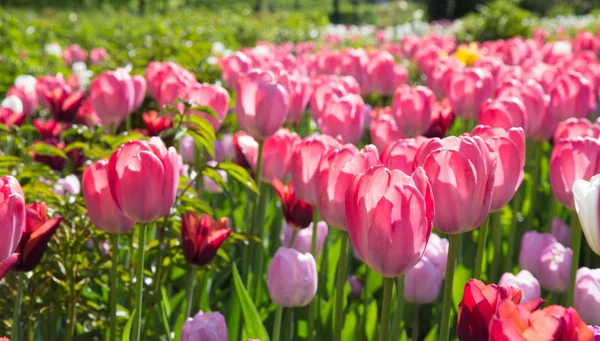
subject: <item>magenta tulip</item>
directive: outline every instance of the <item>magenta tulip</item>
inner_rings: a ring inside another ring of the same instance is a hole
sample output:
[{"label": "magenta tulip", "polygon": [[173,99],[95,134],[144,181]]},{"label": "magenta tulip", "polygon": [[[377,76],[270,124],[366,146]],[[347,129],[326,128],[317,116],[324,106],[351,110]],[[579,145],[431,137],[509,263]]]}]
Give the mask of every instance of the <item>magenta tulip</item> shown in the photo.
[{"label": "magenta tulip", "polygon": [[406,84],[397,88],[394,94],[392,102],[392,114],[396,122],[399,131],[407,137],[413,137],[425,134],[431,125],[435,115],[434,111],[435,101],[435,97],[433,92],[429,88],[422,86],[411,87]]},{"label": "magenta tulip", "polygon": [[26,218],[26,212],[24,195],[21,187],[18,181],[13,176],[2,176],[0,180],[0,230],[2,234],[0,241],[0,262],[8,258],[15,250],[19,244],[22,234],[25,230]]}]

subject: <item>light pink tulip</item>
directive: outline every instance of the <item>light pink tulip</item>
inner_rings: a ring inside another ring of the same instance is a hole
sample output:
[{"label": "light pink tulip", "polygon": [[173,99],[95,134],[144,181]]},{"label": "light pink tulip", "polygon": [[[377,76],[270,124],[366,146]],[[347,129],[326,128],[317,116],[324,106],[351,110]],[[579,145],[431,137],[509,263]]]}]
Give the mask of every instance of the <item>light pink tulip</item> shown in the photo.
[{"label": "light pink tulip", "polygon": [[318,122],[320,128],[323,133],[340,139],[347,143],[355,143],[359,141],[363,133],[364,125],[364,103],[361,96],[353,94],[348,94],[338,99],[332,98],[326,106]]},{"label": "light pink tulip", "polygon": [[270,297],[276,303],[284,307],[299,307],[308,305],[313,299],[316,294],[318,283],[318,278],[315,259],[312,254],[308,253],[303,254],[292,248],[280,247],[272,258],[267,275],[267,285]]},{"label": "light pink tulip", "polygon": [[414,161],[417,151],[422,144],[427,141],[427,138],[422,137],[418,137],[413,139],[414,138],[399,139],[388,144],[381,154],[381,161],[387,168],[400,170],[407,174],[414,172]]},{"label": "light pink tulip", "polygon": [[521,299],[521,303],[526,303],[531,301],[538,300],[541,296],[541,290],[539,281],[534,277],[532,273],[526,270],[521,270],[516,276],[511,273],[504,273],[499,280],[498,285],[505,285],[520,289],[522,293]]},{"label": "light pink tulip", "polygon": [[134,221],[126,217],[118,207],[110,192],[107,172],[108,164],[108,160],[101,160],[91,165],[87,166],[83,174],[82,182],[84,198],[88,215],[92,223],[98,228],[109,233],[123,234],[131,231],[135,225]]},{"label": "light pink tulip", "polygon": [[237,86],[239,77],[243,75],[247,72],[252,68],[252,61],[247,55],[243,53],[238,51],[229,56],[222,59],[219,63],[222,69],[222,75],[223,79],[228,86],[235,91]]},{"label": "light pink tulip", "polygon": [[566,138],[585,137],[589,137],[596,138],[600,137],[600,126],[597,124],[593,124],[586,118],[570,118],[564,121],[559,122],[554,133],[554,141]]},{"label": "light pink tulip", "polygon": [[594,96],[591,83],[579,73],[573,72],[569,72],[558,77],[554,82],[549,92],[550,98],[548,109],[548,113],[552,121],[559,122],[572,117],[577,118],[582,118],[586,117],[595,104]]},{"label": "light pink tulip", "polygon": [[570,271],[572,262],[572,250],[555,241],[542,250],[539,267],[539,272],[538,276],[542,287],[552,292],[564,293],[568,291],[570,275]]},{"label": "light pink tulip", "polygon": [[[289,173],[296,146],[300,143],[300,137],[295,132],[291,132],[287,129],[281,129],[264,141],[263,158],[261,177],[263,181],[270,183],[273,179],[277,179],[281,181],[285,181]],[[257,165],[254,163],[253,168]]]},{"label": "light pink tulip", "polygon": [[576,283],[573,306],[579,314],[582,320],[591,325],[600,325],[600,314],[597,313],[600,309],[600,269],[590,269],[586,267],[583,267],[577,270],[576,279]]},{"label": "light pink tulip", "polygon": [[[284,221],[280,237],[281,246],[286,247],[291,247],[302,253],[310,253],[312,245],[313,226],[312,222],[308,227],[297,230],[293,245],[290,245],[294,230],[286,221]],[[328,234],[328,226],[326,222],[320,221],[317,225],[317,245],[315,258],[319,256]]]},{"label": "light pink tulip", "polygon": [[173,100],[177,98],[178,92],[172,90],[179,90],[173,84],[162,87],[164,83],[171,78],[176,78],[177,82],[169,81],[169,82],[181,85],[182,84],[181,88],[185,88],[189,85],[196,83],[195,75],[178,64],[171,62],[150,62],[146,69],[145,76],[148,87],[148,91],[152,97],[158,102],[160,107],[161,107],[167,104],[172,104]]},{"label": "light pink tulip", "polygon": [[367,80],[369,90],[380,95],[389,95],[393,94],[397,87],[403,84],[405,84],[408,78],[408,72],[404,66],[395,64],[394,57],[388,52],[381,51],[371,58],[366,65]]},{"label": "light pink tulip", "polygon": [[247,132],[257,140],[262,140],[274,134],[285,121],[289,108],[289,96],[284,87],[276,83],[274,75],[270,72],[257,69],[253,69],[239,79],[237,88],[236,99],[236,112],[239,126],[243,130]]},{"label": "light pink tulip", "polygon": [[68,46],[64,49],[62,58],[66,65],[70,67],[73,63],[78,62],[85,62],[86,58],[87,58],[88,52],[77,44],[72,45]]},{"label": "light pink tulip", "polygon": [[193,318],[191,317],[187,319],[183,326],[181,333],[181,341],[196,341],[200,340],[205,341],[228,341],[228,334],[225,320],[222,314],[218,312],[206,313],[199,311]]},{"label": "light pink tulip", "polygon": [[197,83],[185,89],[183,94],[183,98],[190,103],[191,107],[202,106],[206,106],[212,108],[219,117],[215,117],[209,114],[199,110],[189,110],[189,113],[207,119],[211,124],[215,132],[218,132],[224,119],[226,118],[230,98],[228,92],[220,86],[216,85],[203,84]]},{"label": "light pink tulip", "polygon": [[345,198],[346,191],[354,175],[365,172],[372,166],[380,164],[379,155],[374,145],[368,145],[360,151],[353,144],[347,144],[338,148],[332,148],[325,152],[321,158],[316,174],[318,191],[322,194],[317,196],[317,200],[316,204],[322,218],[331,226],[342,230],[346,230]]},{"label": "light pink tulip", "polygon": [[552,234],[546,233],[540,233],[536,231],[529,231],[524,234],[521,241],[519,260],[519,267],[523,270],[529,270],[534,276],[539,276],[540,270],[540,262],[542,251],[549,245],[556,242],[556,240]]},{"label": "light pink tulip", "polygon": [[[497,159],[495,153],[490,152],[484,141],[479,136],[471,137],[467,136],[457,137],[452,136],[443,139],[435,138],[429,140],[420,147],[415,157],[415,165],[423,167],[431,183],[436,205],[436,213],[435,227],[442,232],[452,234],[467,232],[479,227],[485,220],[490,212]],[[466,212],[464,207],[470,207]]]},{"label": "light pink tulip", "polygon": [[449,245],[448,239],[440,237],[432,232],[426,248],[423,257],[427,257],[431,261],[437,265],[440,269],[443,278],[445,276],[446,268],[447,264],[447,260]]},{"label": "light pink tulip", "polygon": [[479,113],[479,118],[478,123],[484,125],[509,129],[515,127],[522,127],[525,131],[527,124],[527,116],[526,109],[520,98],[516,97],[506,97],[486,101],[483,105]]},{"label": "light pink tulip", "polygon": [[[19,244],[22,235],[25,230],[26,218],[25,197],[22,189],[18,181],[13,176],[2,176],[0,179],[0,229],[2,238],[0,238],[0,261],[5,261],[15,250]],[[0,279],[2,276],[5,270],[0,270]]]},{"label": "light pink tulip", "polygon": [[107,173],[110,192],[117,205],[127,217],[137,222],[151,222],[168,214],[175,201],[179,181],[180,167],[178,154],[172,146],[168,150],[159,137],[153,137],[148,141],[131,140],[120,147],[111,155],[108,165]]},{"label": "light pink tulip", "polygon": [[425,256],[423,256],[415,266],[406,272],[405,279],[404,296],[408,302],[419,304],[426,304],[435,302],[439,296],[442,286],[443,275],[439,266]]},{"label": "light pink tulip", "polygon": [[466,68],[464,69],[455,69],[448,84],[446,91],[448,99],[455,115],[465,119],[472,119],[476,118],[482,104],[493,94],[495,86],[492,75],[486,70],[478,68]]},{"label": "light pink tulip", "polygon": [[407,137],[413,137],[421,135],[427,132],[435,116],[434,110],[435,100],[434,94],[429,88],[422,86],[411,87],[407,85],[402,85],[395,90],[392,102],[392,114],[395,119],[398,130]]},{"label": "light pink tulip", "polygon": [[562,219],[558,218],[554,218],[552,221],[552,234],[556,239],[559,242],[565,246],[569,246],[570,234],[570,228]]},{"label": "light pink tulip", "polygon": [[369,168],[366,172],[355,176],[348,187],[345,200],[345,206],[347,229],[353,245],[362,260],[372,269],[387,278],[396,277],[414,267],[422,256],[430,236],[435,213],[431,186],[423,169],[419,168],[410,176],[398,170],[390,170],[380,165]]},{"label": "light pink tulip", "polygon": [[343,50],[340,57],[340,74],[347,76],[352,76],[358,83],[361,87],[361,90],[366,90],[367,82],[366,64],[368,61],[368,57],[365,50],[361,48],[355,49],[348,48]]},{"label": "light pink tulip", "polygon": [[95,48],[91,49],[90,54],[90,58],[91,64],[98,64],[105,60],[107,57],[108,59],[108,53],[106,49],[101,47],[99,48]]},{"label": "light pink tulip", "polygon": [[134,110],[137,98],[136,89],[133,79],[125,69],[118,69],[115,71],[105,71],[92,81],[90,88],[90,99],[92,107],[98,116],[106,126],[116,128]]},{"label": "light pink tulip", "polygon": [[389,106],[377,112],[371,110],[370,116],[372,117],[368,125],[371,138],[371,142],[375,145],[380,152],[384,150],[389,144],[396,140],[403,138],[405,136],[399,130],[393,117],[389,112]]}]

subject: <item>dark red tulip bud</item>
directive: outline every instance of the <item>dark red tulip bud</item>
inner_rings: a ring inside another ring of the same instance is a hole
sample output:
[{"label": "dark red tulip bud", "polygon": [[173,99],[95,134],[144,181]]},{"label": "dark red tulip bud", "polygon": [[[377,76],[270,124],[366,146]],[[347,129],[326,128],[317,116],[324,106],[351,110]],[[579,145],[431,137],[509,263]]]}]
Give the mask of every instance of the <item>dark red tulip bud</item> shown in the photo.
[{"label": "dark red tulip bud", "polygon": [[286,221],[290,226],[296,229],[300,229],[308,227],[312,223],[313,206],[303,201],[296,197],[292,182],[285,185],[280,180],[274,179],[272,184],[281,201]]},{"label": "dark red tulip bud", "polygon": [[434,106],[434,117],[427,131],[423,136],[430,138],[436,137],[441,138],[445,137],[446,133],[451,126],[455,119],[455,116],[446,98],[440,102],[436,102]]},{"label": "dark red tulip bud", "polygon": [[58,139],[62,131],[62,125],[55,120],[51,119],[45,122],[38,119],[34,119],[33,124],[39,133],[42,139],[47,139],[51,138]]},{"label": "dark red tulip bud", "polygon": [[46,210],[46,203],[35,203],[27,205],[26,214],[26,226],[21,238],[20,242],[16,250],[20,255],[18,262],[12,267],[17,271],[31,271],[39,264],[46,249],[49,241],[56,231],[61,221],[62,215],[51,219],[48,218]]},{"label": "dark red tulip bud", "polygon": [[71,93],[70,87],[65,86],[63,87],[58,87],[52,90],[46,90],[43,94],[45,100],[48,104],[51,113],[57,121],[66,122],[72,122],[76,115],[85,98],[85,92],[81,90],[76,91]]},{"label": "dark red tulip bud", "polygon": [[[65,168],[67,160],[59,156],[53,156],[37,154],[32,151],[31,155],[34,161],[42,163],[47,165],[51,168],[57,171],[61,171]],[[71,163],[73,172],[77,171],[81,167],[82,167],[85,161],[84,151],[80,148],[77,148],[70,151],[66,154]],[[61,150],[64,150],[65,144],[56,140],[56,139],[51,138],[43,141],[37,141],[32,144],[34,145],[42,142],[51,146],[53,146]]]},{"label": "dark red tulip bud", "polygon": [[172,127],[172,121],[166,116],[159,116],[156,111],[150,111],[143,114],[142,118],[147,130],[149,136],[157,136],[163,131],[167,129]]},{"label": "dark red tulip bud", "polygon": [[199,217],[195,212],[189,212],[182,217],[182,225],[181,229],[182,235],[182,247],[185,258],[189,263],[200,266],[207,264],[215,257],[220,246],[231,233],[231,229],[227,227],[229,218],[222,218],[215,221],[211,216],[203,214]]}]

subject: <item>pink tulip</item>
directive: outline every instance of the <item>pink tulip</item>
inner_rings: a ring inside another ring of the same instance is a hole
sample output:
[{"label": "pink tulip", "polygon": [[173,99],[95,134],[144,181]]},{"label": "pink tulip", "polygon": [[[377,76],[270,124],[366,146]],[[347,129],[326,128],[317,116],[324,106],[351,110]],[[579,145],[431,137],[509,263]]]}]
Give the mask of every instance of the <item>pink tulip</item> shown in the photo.
[{"label": "pink tulip", "polygon": [[84,49],[82,49],[78,44],[75,44],[68,46],[64,49],[62,58],[66,65],[70,67],[73,63],[78,62],[85,62],[88,52]]},{"label": "pink tulip", "polygon": [[548,113],[552,121],[559,122],[572,117],[577,118],[587,117],[594,104],[594,96],[590,82],[580,74],[575,72],[569,72],[558,77],[553,84],[549,92],[550,98]]},{"label": "pink tulip", "polygon": [[573,306],[579,314],[582,320],[589,324],[596,325],[600,324],[600,316],[598,312],[600,308],[600,269],[590,269],[586,267],[583,267],[577,270],[576,279],[576,283]]},{"label": "pink tulip", "polygon": [[235,91],[238,83],[238,79],[252,68],[252,61],[248,56],[241,52],[235,52],[235,53],[222,59],[219,63],[222,69],[222,75],[223,79],[228,86]]},{"label": "pink tulip", "polygon": [[[302,253],[310,253],[312,245],[313,226],[311,222],[308,227],[296,230],[296,236],[293,245],[290,245],[294,231],[294,230],[288,223],[284,221],[280,237],[281,246],[286,247],[291,247]],[[328,226],[326,222],[320,221],[317,225],[317,245],[315,258],[319,256],[328,234]]]},{"label": "pink tulip", "polygon": [[428,129],[433,121],[434,115],[435,98],[434,94],[429,88],[422,86],[411,87],[407,85],[402,85],[395,90],[392,102],[392,115],[394,116],[398,129],[407,137],[413,137],[423,135]]},{"label": "pink tulip", "polygon": [[478,68],[467,68],[454,70],[446,90],[447,96],[454,113],[458,116],[467,119],[472,119],[476,118],[482,104],[493,94],[495,85],[492,75],[486,70]]},{"label": "pink tulip", "polygon": [[243,130],[247,132],[257,140],[262,140],[274,134],[285,121],[289,108],[289,96],[284,87],[276,83],[274,75],[270,72],[257,69],[253,69],[239,79],[238,82],[236,98],[236,112],[239,126]]},{"label": "pink tulip", "polygon": [[215,155],[215,161],[219,162],[223,162],[227,160],[233,159],[235,156],[235,151],[233,139],[233,135],[229,134],[224,134],[220,139],[216,140],[214,145]]},{"label": "pink tulip", "polygon": [[38,102],[37,94],[35,90],[35,86],[27,88],[28,87],[20,87],[15,85],[8,90],[6,94],[7,97],[12,96],[16,96],[21,100],[23,108],[21,113],[26,116],[30,116],[37,108]]},{"label": "pink tulip", "polygon": [[371,119],[370,123],[368,124],[372,143],[376,146],[379,151],[383,151],[389,144],[396,140],[404,137],[404,134],[400,132],[393,117],[389,112],[389,107],[377,111],[373,111],[370,113]]},{"label": "pink tulip", "polygon": [[193,318],[191,317],[186,320],[181,331],[181,341],[196,341],[200,340],[205,341],[228,341],[228,333],[225,320],[222,314],[218,312],[206,313],[199,311]]},{"label": "pink tulip", "polygon": [[413,139],[414,138],[399,139],[388,144],[383,151],[381,155],[381,161],[388,169],[397,169],[407,174],[414,172],[414,161],[417,151],[422,144],[427,141],[427,138],[422,137],[418,137]]},{"label": "pink tulip", "polygon": [[206,106],[212,108],[218,116],[216,117],[199,110],[190,110],[189,113],[195,115],[205,118],[211,123],[215,132],[218,132],[224,119],[226,118],[230,98],[228,92],[222,87],[217,85],[213,85],[196,83],[185,89],[183,93],[183,98],[190,103],[191,107],[202,106]]},{"label": "pink tulip", "polygon": [[352,76],[358,83],[361,87],[362,90],[366,90],[367,80],[367,75],[365,70],[368,57],[365,50],[361,48],[355,49],[348,48],[343,50],[340,57],[340,75]]},{"label": "pink tulip", "polygon": [[142,104],[145,98],[147,90],[147,84],[145,78],[140,75],[133,75],[132,78],[134,86],[135,92],[135,97],[134,101],[133,110],[137,110]]},{"label": "pink tulip", "polygon": [[487,101],[483,105],[479,113],[479,118],[478,123],[484,125],[509,129],[515,127],[522,127],[525,131],[527,124],[527,116],[526,109],[522,101],[517,97],[513,97],[509,98],[505,96],[501,98]]},{"label": "pink tulip", "polygon": [[529,231],[524,234],[521,241],[519,260],[519,267],[523,270],[529,270],[534,276],[539,276],[540,270],[540,258],[543,250],[549,245],[557,241],[554,236],[548,233],[540,233],[536,231]]},{"label": "pink tulip", "polygon": [[83,190],[83,195],[87,209],[87,213],[92,223],[98,228],[106,232],[111,233],[122,234],[130,232],[135,224],[134,221],[126,217],[118,207],[110,192],[107,169],[108,169],[108,160],[101,160],[91,165],[87,166],[83,174],[82,182]]},{"label": "pink tulip", "polygon": [[570,118],[564,121],[559,122],[554,133],[554,141],[566,138],[585,137],[589,137],[596,138],[600,137],[600,126],[596,124],[592,124],[587,118]]},{"label": "pink tulip", "polygon": [[342,230],[346,230],[345,195],[347,189],[354,175],[364,172],[372,166],[379,164],[379,155],[374,145],[368,145],[360,151],[352,144],[347,144],[338,148],[332,148],[325,152],[321,158],[318,169],[316,173],[317,185],[320,195],[318,195],[316,205],[322,218],[331,226]]},{"label": "pink tulip", "polygon": [[552,221],[552,234],[556,239],[557,241],[566,246],[570,245],[569,244],[570,236],[570,228],[564,221],[559,218],[554,218]]},{"label": "pink tulip", "polygon": [[315,85],[315,90],[311,97],[310,104],[310,112],[313,120],[318,121],[322,115],[323,111],[324,111],[327,104],[333,99],[338,99],[344,96],[348,92],[342,84],[337,83],[331,84],[327,83],[320,85]]},{"label": "pink tulip", "polygon": [[364,103],[361,96],[353,94],[348,94],[338,99],[332,98],[325,108],[318,122],[320,128],[323,133],[340,139],[345,142],[350,143],[356,143],[362,137],[364,126]]},{"label": "pink tulip", "polygon": [[596,55],[600,50],[600,40],[591,32],[587,31],[583,31],[578,33],[573,42],[573,51],[576,52],[591,51]]},{"label": "pink tulip", "polygon": [[406,272],[404,292],[404,296],[408,302],[419,304],[426,304],[435,302],[439,296],[442,286],[443,275],[439,266],[425,256],[423,256],[414,267]]},{"label": "pink tulip", "polygon": [[319,189],[317,186],[317,179],[316,175],[322,155],[330,148],[336,147],[340,145],[339,141],[327,135],[316,135],[304,138],[297,146],[292,158],[291,167],[292,183],[298,198],[310,204],[315,204],[317,200]]},{"label": "pink tulip", "polygon": [[287,117],[286,122],[296,125],[299,124],[312,95],[313,90],[310,78],[296,73],[289,74],[291,73],[284,72],[279,79],[279,83],[282,84],[287,91],[290,97],[290,105]]},{"label": "pink tulip", "polygon": [[557,242],[555,242],[543,248],[541,255],[539,266],[539,272],[538,276],[542,287],[552,292],[557,292],[562,293],[568,291],[570,275],[570,271],[572,263],[572,250]]},{"label": "pink tulip", "polygon": [[132,113],[135,108],[136,100],[138,97],[133,79],[125,69],[118,69],[115,71],[110,71],[104,72],[92,81],[90,88],[90,98],[93,109],[107,127],[115,128]]},{"label": "pink tulip", "polygon": [[525,153],[525,136],[522,128],[511,128],[507,130],[500,128],[494,128],[487,126],[479,125],[471,132],[471,136],[478,136],[482,138],[493,152],[497,154],[497,165],[493,191],[492,195],[491,212],[500,211],[512,198],[518,189],[524,177]]},{"label": "pink tulip", "polygon": [[535,81],[541,85],[545,93],[549,93],[551,89],[555,79],[559,76],[560,71],[556,66],[538,62],[532,60],[529,65],[523,65],[525,74],[523,79],[531,79]]},{"label": "pink tulip", "polygon": [[345,200],[345,207],[347,228],[352,244],[363,261],[371,268],[383,276],[389,278],[399,276],[415,266],[423,254],[430,236],[435,213],[431,186],[423,169],[419,168],[410,176],[398,170],[390,170],[381,165],[369,168],[366,173],[355,175],[347,189]]},{"label": "pink tulip", "polygon": [[[0,230],[2,234],[0,241],[0,261],[5,261],[15,250],[19,244],[22,235],[25,229],[26,219],[26,214],[24,194],[18,181],[13,176],[2,176],[0,180]],[[3,275],[4,269],[1,269],[0,275]],[[14,259],[15,262],[19,259]]]},{"label": "pink tulip", "polygon": [[[429,140],[420,147],[415,157],[415,165],[423,167],[431,183],[436,205],[436,219],[434,224],[439,231],[451,234],[456,234],[471,231],[482,224],[490,211],[491,206],[497,156],[489,150],[483,139],[477,136],[473,137],[466,136],[458,137],[451,136],[443,139],[435,138]],[[466,212],[463,207],[470,207]]]},{"label": "pink tulip", "polygon": [[376,93],[380,95],[389,95],[393,94],[396,88],[402,84],[405,84],[408,78],[408,72],[404,66],[395,64],[394,58],[390,53],[382,51],[378,53],[370,59],[366,65],[367,78],[368,85],[370,92]]},{"label": "pink tulip", "polygon": [[108,53],[106,49],[104,48],[92,48],[90,52],[90,58],[91,64],[98,64],[105,60],[107,57],[108,59]]},{"label": "pink tulip", "polygon": [[45,93],[51,93],[55,91],[55,89],[62,89],[68,92],[72,91],[68,86],[64,77],[60,74],[54,76],[43,76],[38,79],[35,85],[35,89],[37,97],[41,106],[46,109],[50,110],[50,103],[46,99]]},{"label": "pink tulip", "polygon": [[509,286],[520,289],[522,293],[520,304],[521,304],[533,301],[539,300],[541,296],[541,290],[539,281],[534,277],[532,273],[526,270],[521,270],[516,276],[511,273],[504,273],[499,280],[498,285],[504,285]]},{"label": "pink tulip", "polygon": [[440,237],[432,232],[423,256],[427,258],[439,267],[443,278],[445,276],[446,268],[447,264],[447,260],[449,245],[448,239]]},{"label": "pink tulip", "polygon": [[558,140],[555,144],[550,158],[549,175],[552,190],[557,200],[570,209],[574,210],[574,202],[572,190],[574,181],[580,179],[589,181],[592,176],[600,172],[600,141],[594,138],[586,137],[584,138],[571,138]]},{"label": "pink tulip", "polygon": [[318,279],[315,258],[309,253],[303,254],[292,248],[280,247],[272,258],[267,275],[267,285],[270,297],[276,303],[284,307],[299,307],[308,305],[313,299],[316,294],[318,283]]},{"label": "pink tulip", "polygon": [[159,137],[153,137],[148,141],[131,140],[120,147],[111,155],[108,165],[107,173],[109,188],[116,205],[122,210],[125,216],[137,222],[151,222],[169,214],[171,208],[175,201],[180,173],[180,166],[176,150],[171,146],[168,150]]},{"label": "pink tulip", "polygon": [[[167,104],[172,104],[179,94],[179,90],[186,88],[188,86],[196,83],[195,75],[178,64],[171,62],[150,62],[146,68],[145,76],[150,94],[158,103],[160,108]],[[162,85],[167,82],[172,84]],[[175,78],[172,82],[171,78]]]},{"label": "pink tulip", "polygon": [[445,97],[446,91],[450,83],[455,68],[461,68],[460,64],[457,60],[452,58],[446,59],[439,59],[432,69],[427,75],[426,85],[434,92],[437,98],[441,98]]}]

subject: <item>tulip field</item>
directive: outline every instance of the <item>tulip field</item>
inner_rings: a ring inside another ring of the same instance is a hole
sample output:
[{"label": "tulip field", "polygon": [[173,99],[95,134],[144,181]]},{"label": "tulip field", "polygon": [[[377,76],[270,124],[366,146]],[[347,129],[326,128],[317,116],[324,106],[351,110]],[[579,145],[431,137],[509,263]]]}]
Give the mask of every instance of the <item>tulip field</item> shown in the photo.
[{"label": "tulip field", "polygon": [[461,22],[425,23],[386,28],[327,25],[327,18],[316,14],[293,14],[207,13],[203,20],[184,14],[124,17],[49,11],[38,14],[15,10],[0,14],[0,173],[0,340],[267,341],[600,341],[600,33],[578,26],[534,27],[528,35],[499,40],[459,41]]}]

